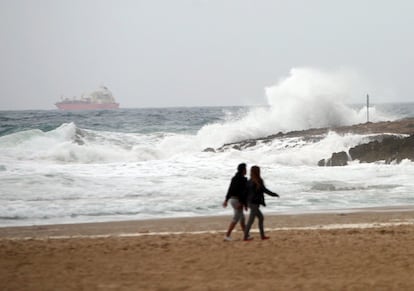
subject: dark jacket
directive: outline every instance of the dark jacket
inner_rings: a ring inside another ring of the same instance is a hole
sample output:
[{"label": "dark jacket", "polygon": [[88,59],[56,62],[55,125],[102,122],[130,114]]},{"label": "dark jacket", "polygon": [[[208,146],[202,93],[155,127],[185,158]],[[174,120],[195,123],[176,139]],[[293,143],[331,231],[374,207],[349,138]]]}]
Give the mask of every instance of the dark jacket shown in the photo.
[{"label": "dark jacket", "polygon": [[237,197],[242,204],[246,206],[246,193],[247,179],[243,174],[238,172],[235,175],[232,179],[225,199],[227,201],[232,197]]},{"label": "dark jacket", "polygon": [[266,206],[265,202],[264,193],[268,194],[268,195],[276,197],[279,197],[279,195],[269,190],[263,185],[258,189],[257,190],[256,184],[252,181],[250,179],[247,183],[247,203],[249,204],[253,204]]}]

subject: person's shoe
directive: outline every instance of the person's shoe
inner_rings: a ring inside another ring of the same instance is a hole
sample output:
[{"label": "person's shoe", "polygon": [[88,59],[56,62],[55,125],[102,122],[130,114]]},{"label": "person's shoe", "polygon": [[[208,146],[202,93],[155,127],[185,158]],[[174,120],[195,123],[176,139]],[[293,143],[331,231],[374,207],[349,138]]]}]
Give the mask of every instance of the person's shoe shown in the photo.
[{"label": "person's shoe", "polygon": [[251,237],[246,237],[248,238],[244,238],[244,241],[249,242],[247,241],[251,241],[254,239]]},{"label": "person's shoe", "polygon": [[264,236],[260,238],[263,240],[268,240],[271,238],[267,236]]},{"label": "person's shoe", "polygon": [[232,241],[232,238],[229,236],[225,236],[224,239],[224,241]]}]

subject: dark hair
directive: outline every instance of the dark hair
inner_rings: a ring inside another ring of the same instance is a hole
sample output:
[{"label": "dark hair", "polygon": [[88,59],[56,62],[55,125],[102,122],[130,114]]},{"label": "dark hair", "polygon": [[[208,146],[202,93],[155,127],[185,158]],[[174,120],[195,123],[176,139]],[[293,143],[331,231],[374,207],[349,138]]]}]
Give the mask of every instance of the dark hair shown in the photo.
[{"label": "dark hair", "polygon": [[238,165],[237,170],[239,173],[243,173],[241,172],[246,171],[246,164],[244,163],[242,163]]},{"label": "dark hair", "polygon": [[263,185],[263,181],[260,174],[260,167],[256,166],[253,166],[252,165],[250,174],[252,182],[255,184],[257,190],[261,188]]}]

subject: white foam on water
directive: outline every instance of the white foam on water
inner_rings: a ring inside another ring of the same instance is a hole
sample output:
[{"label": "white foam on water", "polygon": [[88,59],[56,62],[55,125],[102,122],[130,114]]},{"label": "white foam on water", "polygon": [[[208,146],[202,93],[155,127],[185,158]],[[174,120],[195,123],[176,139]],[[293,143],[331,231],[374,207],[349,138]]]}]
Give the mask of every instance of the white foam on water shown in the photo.
[{"label": "white foam on water", "polygon": [[[267,198],[268,207],[264,210],[275,212],[296,209],[300,211],[414,204],[412,196],[414,168],[414,163],[407,160],[398,165],[370,164],[353,163],[349,166],[340,168],[327,168],[315,166],[319,159],[329,157],[333,151],[343,150],[368,140],[368,135],[341,135],[330,133],[316,142],[295,138],[276,140],[268,144],[260,144],[242,151],[230,150],[219,153],[210,153],[185,149],[189,144],[182,141],[192,137],[185,136],[179,141],[173,141],[177,134],[165,134],[143,135],[87,131],[83,130],[82,136],[76,133],[79,129],[73,124],[67,124],[46,136],[40,132],[30,132],[30,139],[23,139],[26,144],[35,139],[33,147],[20,145],[21,139],[8,148],[3,145],[3,150],[9,150],[17,155],[11,162],[2,161],[0,196],[0,215],[2,225],[16,225],[85,222],[166,217],[176,217],[229,214],[232,210],[220,207],[237,164],[244,160],[249,166],[259,164],[267,186],[281,195],[281,199]],[[62,152],[66,155],[69,148],[75,148],[77,152],[72,160],[58,159]],[[183,147],[177,152],[172,148],[175,142],[183,142]],[[38,139],[50,142],[49,147],[41,144]],[[164,150],[165,157],[159,157]]]},{"label": "white foam on water", "polygon": [[244,160],[248,165],[259,164],[262,169],[262,175],[268,188],[280,194],[281,198],[266,197],[267,206],[263,212],[318,211],[383,206],[414,205],[414,200],[411,195],[413,187],[414,163],[406,161],[398,165],[372,164],[353,164],[349,166],[332,168],[303,165],[292,166],[273,162],[280,157],[275,156],[268,160],[263,156],[259,162],[255,151],[232,151],[220,154],[204,153],[197,155],[184,155],[166,160],[146,161],[129,163],[83,164],[26,165],[21,164],[2,172],[2,186],[0,190],[0,213],[2,226],[20,225],[87,222],[117,220],[215,215],[231,215],[231,209],[221,207],[231,177],[234,173],[237,163]]},{"label": "white foam on water", "polygon": [[[265,88],[266,96],[269,107],[252,109],[246,116],[237,120],[214,124],[206,125],[198,132],[197,137],[206,146],[219,146],[223,144],[245,139],[261,137],[281,132],[313,128],[330,127],[362,123],[366,121],[366,105],[359,109],[355,109],[348,105],[353,97],[363,95],[361,77],[355,71],[349,70],[326,71],[310,68],[293,68],[288,76],[279,80],[275,85]],[[378,111],[373,106],[370,110],[371,121],[393,120],[398,118]]]}]

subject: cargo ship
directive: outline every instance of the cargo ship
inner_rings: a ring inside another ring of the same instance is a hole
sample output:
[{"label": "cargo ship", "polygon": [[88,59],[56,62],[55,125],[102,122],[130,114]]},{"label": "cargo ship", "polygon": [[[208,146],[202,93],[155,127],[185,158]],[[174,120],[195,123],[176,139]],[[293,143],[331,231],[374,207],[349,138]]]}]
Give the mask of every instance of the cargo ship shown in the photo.
[{"label": "cargo ship", "polygon": [[61,110],[110,110],[119,108],[119,103],[116,102],[110,90],[106,86],[102,86],[97,90],[87,94],[83,94],[80,99],[74,98],[67,98],[62,97],[60,102],[55,103],[56,107]]}]

